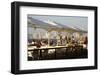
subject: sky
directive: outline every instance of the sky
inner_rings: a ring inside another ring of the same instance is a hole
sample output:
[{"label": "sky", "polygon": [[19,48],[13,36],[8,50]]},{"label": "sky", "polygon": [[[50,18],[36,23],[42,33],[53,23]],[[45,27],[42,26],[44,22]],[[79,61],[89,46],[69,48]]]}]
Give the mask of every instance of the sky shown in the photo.
[{"label": "sky", "polygon": [[78,28],[86,31],[88,30],[88,17],[78,16],[57,16],[53,15],[55,16],[51,15],[38,15],[30,14],[27,16],[29,16],[42,21],[53,21],[64,25],[67,26],[74,28]]},{"label": "sky", "polygon": [[[76,16],[57,16],[53,15],[55,16],[51,15],[39,15],[29,14],[28,17],[31,17],[38,20],[46,22],[50,22],[51,20],[51,22],[53,21],[61,24],[72,28],[78,28],[82,30],[87,31],[88,29],[88,17]],[[45,32],[47,32],[40,29],[35,30],[32,28],[28,28],[28,34],[32,35],[33,33],[33,36],[29,36],[29,39],[31,37],[32,39],[32,37],[36,38],[40,36],[37,36],[37,32],[38,33],[43,37],[45,38],[46,36]],[[51,23],[51,25],[52,24],[54,23]],[[40,31],[41,31],[41,32],[40,33]],[[52,34],[52,36],[53,36],[53,35]]]}]

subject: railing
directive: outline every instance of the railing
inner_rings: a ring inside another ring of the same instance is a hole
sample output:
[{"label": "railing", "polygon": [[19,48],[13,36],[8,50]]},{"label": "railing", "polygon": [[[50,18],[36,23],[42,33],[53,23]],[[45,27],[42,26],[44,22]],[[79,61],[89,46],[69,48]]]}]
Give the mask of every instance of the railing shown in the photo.
[{"label": "railing", "polygon": [[[71,53],[74,55],[79,55],[82,50],[84,50],[83,46],[57,46],[53,47],[49,46],[51,47],[45,47],[37,48],[31,49],[33,48],[29,49],[28,48],[28,52],[33,52],[32,55],[34,58],[32,59],[35,60],[33,59],[38,60],[42,60],[43,58],[43,54],[44,56],[43,51],[44,51],[47,56],[49,53],[48,54],[49,50],[53,50],[54,58],[52,59],[56,59],[57,55],[56,57],[57,53],[57,51],[61,51],[59,50],[64,49],[66,51],[64,52],[67,58],[68,57],[70,56],[71,58]],[[35,56],[37,57],[35,59],[34,55]],[[69,53],[70,51],[70,55]],[[45,56],[45,58],[46,58],[46,57]]]}]

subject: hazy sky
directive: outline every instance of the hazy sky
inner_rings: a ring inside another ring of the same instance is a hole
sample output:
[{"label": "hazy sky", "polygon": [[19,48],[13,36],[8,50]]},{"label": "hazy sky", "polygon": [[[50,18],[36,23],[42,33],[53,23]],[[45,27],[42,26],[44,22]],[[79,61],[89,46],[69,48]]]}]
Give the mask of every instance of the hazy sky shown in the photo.
[{"label": "hazy sky", "polygon": [[[82,17],[78,16],[58,16],[44,15],[35,15],[31,14],[33,15],[28,15],[28,17],[31,17],[38,20],[43,21],[48,21],[46,22],[51,21],[52,22],[53,21],[59,23],[63,25],[68,26],[72,28],[78,28],[82,30],[87,31],[88,29],[88,17],[84,17],[80,16]],[[32,28],[28,27],[28,34],[29,34],[31,35],[27,37],[29,37],[29,39],[34,38],[41,38],[39,36],[43,36],[41,37],[43,38],[44,37],[45,39],[46,35],[46,31],[45,31],[41,29],[35,29],[35,30]],[[40,35],[38,36],[37,37],[37,33]],[[54,36],[56,35],[51,35]],[[40,31],[41,31],[41,32],[40,33]],[[54,33],[54,32],[53,31],[53,33]]]},{"label": "hazy sky", "polygon": [[52,21],[59,23],[70,27],[77,28],[87,31],[88,29],[88,17],[78,16],[60,16],[46,15],[38,15],[31,14],[27,15],[29,16],[42,21],[49,21],[47,20]]}]

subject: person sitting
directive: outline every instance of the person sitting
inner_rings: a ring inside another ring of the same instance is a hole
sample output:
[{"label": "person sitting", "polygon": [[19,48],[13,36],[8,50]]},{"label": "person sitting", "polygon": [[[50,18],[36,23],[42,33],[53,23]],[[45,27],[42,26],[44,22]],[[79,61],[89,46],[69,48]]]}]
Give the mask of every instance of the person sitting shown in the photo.
[{"label": "person sitting", "polygon": [[84,44],[86,45],[86,49],[88,44],[88,39],[86,35],[84,42]]},{"label": "person sitting", "polygon": [[36,47],[38,48],[42,47],[40,46],[42,45],[40,40],[37,40]]}]

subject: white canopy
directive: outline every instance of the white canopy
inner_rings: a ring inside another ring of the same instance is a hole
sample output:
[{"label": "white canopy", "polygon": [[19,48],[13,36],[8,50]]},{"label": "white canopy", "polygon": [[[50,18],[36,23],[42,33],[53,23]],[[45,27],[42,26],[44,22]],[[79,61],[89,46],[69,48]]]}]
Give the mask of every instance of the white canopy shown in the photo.
[{"label": "white canopy", "polygon": [[47,21],[49,20],[45,21],[47,20],[43,21],[41,21],[37,19],[30,17],[28,17],[28,27],[38,28],[42,28],[48,31],[54,30],[57,31],[64,31],[73,32],[77,32],[86,33],[87,31],[82,30],[76,27],[73,28],[66,25],[63,25],[54,21],[49,21],[51,20]]}]

